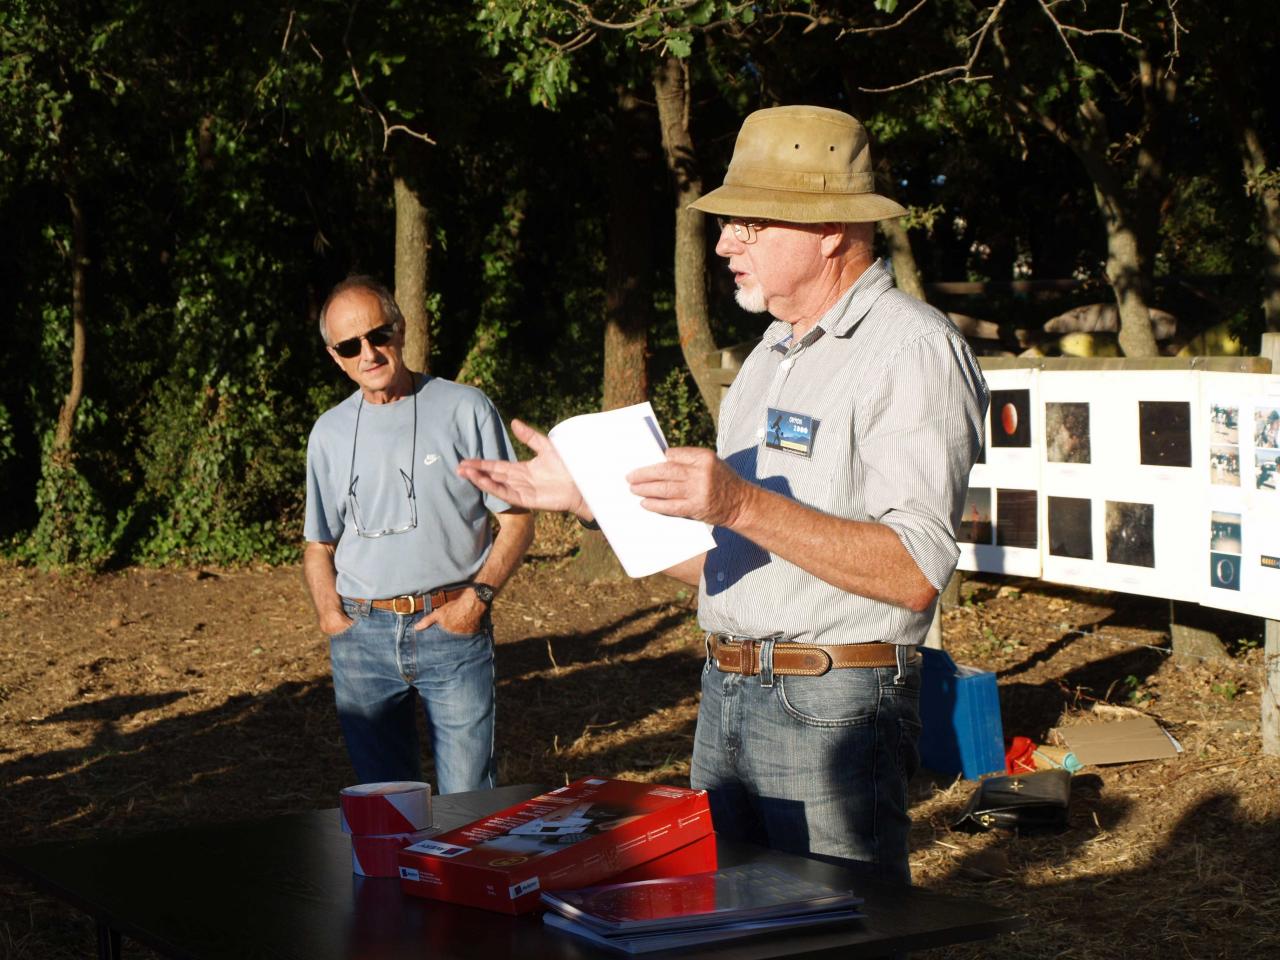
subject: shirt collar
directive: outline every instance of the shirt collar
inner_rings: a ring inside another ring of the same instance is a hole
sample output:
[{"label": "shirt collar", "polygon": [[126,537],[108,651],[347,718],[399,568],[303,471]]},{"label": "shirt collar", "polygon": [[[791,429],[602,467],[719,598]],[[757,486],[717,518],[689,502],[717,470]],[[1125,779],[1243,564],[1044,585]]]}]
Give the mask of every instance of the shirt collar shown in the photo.
[{"label": "shirt collar", "polygon": [[[822,317],[806,337],[809,343],[827,333],[842,336],[849,334],[870,309],[873,303],[885,292],[893,287],[893,278],[882,259],[878,259],[865,270],[854,283]],[[775,320],[766,332],[765,337],[770,343],[770,348],[786,352],[792,345],[792,326],[784,321]]]}]

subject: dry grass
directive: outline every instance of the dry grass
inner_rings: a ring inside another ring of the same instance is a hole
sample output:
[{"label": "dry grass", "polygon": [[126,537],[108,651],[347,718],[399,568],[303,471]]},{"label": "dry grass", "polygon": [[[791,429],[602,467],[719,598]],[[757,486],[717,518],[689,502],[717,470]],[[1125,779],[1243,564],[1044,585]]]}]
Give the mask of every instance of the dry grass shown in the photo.
[{"label": "dry grass", "polygon": [[[1020,934],[926,956],[1013,958],[1273,957],[1280,888],[1280,760],[1260,756],[1257,689],[1262,655],[1245,631],[1233,660],[1184,664],[1153,648],[1167,642],[1160,604],[1134,597],[974,580],[967,604],[947,615],[947,642],[957,659],[998,671],[1006,732],[1042,738],[1051,726],[1079,721],[1101,702],[1135,707],[1158,717],[1187,747],[1179,759],[1092,770],[1076,778],[1070,830],[1057,836],[969,835],[949,829],[973,786],[921,777],[916,783],[913,868],[918,883],[940,891],[993,901],[1031,914],[1033,925]],[[332,707],[325,642],[315,631],[297,569],[191,572],[131,570],[100,577],[59,577],[0,567],[0,824],[7,842],[37,842],[330,807],[349,774]],[[555,783],[589,773],[677,783],[687,780],[701,647],[689,591],[662,579],[584,586],[571,577],[567,557],[578,537],[574,527],[540,517],[536,553],[498,603],[501,781]],[[0,875],[0,957],[48,960],[92,954],[94,929],[82,916],[16,880]]]}]

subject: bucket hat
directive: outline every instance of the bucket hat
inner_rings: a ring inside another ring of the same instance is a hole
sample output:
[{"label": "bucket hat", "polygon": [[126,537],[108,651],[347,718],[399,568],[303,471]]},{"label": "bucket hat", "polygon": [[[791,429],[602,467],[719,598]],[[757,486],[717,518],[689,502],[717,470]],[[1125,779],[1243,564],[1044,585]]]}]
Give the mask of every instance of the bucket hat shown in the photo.
[{"label": "bucket hat", "polygon": [[874,177],[867,134],[860,122],[849,114],[829,108],[796,105],[761,109],[748,115],[739,132],[723,185],[690,204],[692,208],[711,214],[802,223],[879,221],[905,215],[907,211],[895,201],[874,192]]}]

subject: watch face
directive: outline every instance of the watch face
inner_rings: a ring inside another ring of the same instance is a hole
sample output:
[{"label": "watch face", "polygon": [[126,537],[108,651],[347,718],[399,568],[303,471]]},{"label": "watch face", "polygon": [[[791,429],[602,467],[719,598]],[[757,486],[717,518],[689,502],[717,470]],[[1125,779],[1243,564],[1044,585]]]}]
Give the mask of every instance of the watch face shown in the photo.
[{"label": "watch face", "polygon": [[476,583],[472,585],[478,599],[487,604],[491,604],[495,595],[493,588],[488,585]]}]

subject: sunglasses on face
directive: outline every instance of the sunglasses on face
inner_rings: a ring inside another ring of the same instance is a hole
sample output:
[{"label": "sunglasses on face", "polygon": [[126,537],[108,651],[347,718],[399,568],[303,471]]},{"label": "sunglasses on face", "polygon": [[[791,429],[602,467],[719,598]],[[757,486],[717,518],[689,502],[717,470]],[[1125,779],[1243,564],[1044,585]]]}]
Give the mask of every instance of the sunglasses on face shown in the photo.
[{"label": "sunglasses on face", "polygon": [[359,355],[362,349],[361,340],[367,340],[371,347],[381,347],[390,342],[396,331],[395,325],[388,323],[369,330],[365,334],[340,341],[332,345],[332,349],[342,358],[350,359]]}]

